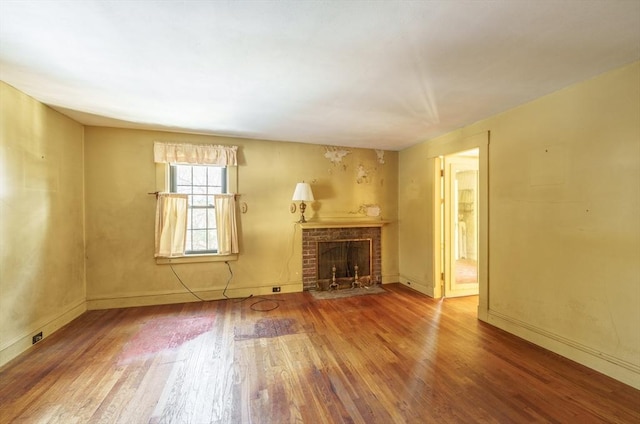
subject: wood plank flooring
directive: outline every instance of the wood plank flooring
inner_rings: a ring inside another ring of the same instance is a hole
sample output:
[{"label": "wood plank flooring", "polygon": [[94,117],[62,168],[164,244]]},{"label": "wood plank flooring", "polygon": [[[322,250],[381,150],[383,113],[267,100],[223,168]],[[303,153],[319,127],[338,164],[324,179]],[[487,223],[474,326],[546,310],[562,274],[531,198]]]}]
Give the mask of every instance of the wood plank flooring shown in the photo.
[{"label": "wood plank flooring", "polygon": [[331,300],[316,300],[308,293],[285,294],[241,301],[230,300],[88,312],[0,369],[0,423],[16,423],[403,423],[640,423],[640,391],[632,388],[476,320],[476,298],[433,300],[398,284],[384,286],[388,293]]}]

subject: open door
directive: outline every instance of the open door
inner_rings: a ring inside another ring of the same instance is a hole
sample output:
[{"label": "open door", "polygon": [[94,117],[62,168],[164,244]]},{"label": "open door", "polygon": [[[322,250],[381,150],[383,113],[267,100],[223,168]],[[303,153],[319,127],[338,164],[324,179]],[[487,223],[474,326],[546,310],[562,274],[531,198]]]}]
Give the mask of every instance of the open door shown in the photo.
[{"label": "open door", "polygon": [[479,294],[479,168],[478,149],[458,153],[444,157],[443,171],[444,183],[444,226],[443,230],[444,240],[443,258],[444,280],[444,296],[453,297],[475,295]]}]

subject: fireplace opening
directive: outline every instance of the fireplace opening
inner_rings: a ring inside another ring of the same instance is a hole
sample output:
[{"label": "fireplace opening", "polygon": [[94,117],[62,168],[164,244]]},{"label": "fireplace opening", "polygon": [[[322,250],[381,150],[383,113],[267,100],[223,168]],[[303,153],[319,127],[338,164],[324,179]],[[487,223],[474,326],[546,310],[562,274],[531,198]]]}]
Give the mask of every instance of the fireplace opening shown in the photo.
[{"label": "fireplace opening", "polygon": [[372,239],[351,239],[347,240],[341,240],[321,241],[317,242],[317,279],[318,288],[325,290],[331,287],[349,287],[362,284],[367,285],[371,279],[372,245]]}]

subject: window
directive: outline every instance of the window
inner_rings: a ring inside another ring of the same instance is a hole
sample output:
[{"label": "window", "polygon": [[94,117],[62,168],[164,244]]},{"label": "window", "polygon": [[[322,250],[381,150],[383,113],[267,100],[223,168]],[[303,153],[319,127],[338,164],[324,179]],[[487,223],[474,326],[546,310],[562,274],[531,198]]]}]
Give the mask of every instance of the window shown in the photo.
[{"label": "window", "polygon": [[[238,182],[237,146],[154,141],[153,148],[154,161],[156,165],[156,189],[158,193],[156,207],[155,246],[154,255],[158,264],[209,262],[237,260],[239,249],[235,209],[235,198],[237,194]],[[175,209],[175,213],[164,214],[165,208]],[[167,192],[181,194],[170,198]],[[221,219],[219,226],[216,219]]]},{"label": "window", "polygon": [[170,165],[170,172],[169,179],[171,193],[180,193],[189,195],[185,254],[206,254],[217,253],[218,249],[216,218],[213,194],[227,193],[227,170],[225,166],[202,165]]}]

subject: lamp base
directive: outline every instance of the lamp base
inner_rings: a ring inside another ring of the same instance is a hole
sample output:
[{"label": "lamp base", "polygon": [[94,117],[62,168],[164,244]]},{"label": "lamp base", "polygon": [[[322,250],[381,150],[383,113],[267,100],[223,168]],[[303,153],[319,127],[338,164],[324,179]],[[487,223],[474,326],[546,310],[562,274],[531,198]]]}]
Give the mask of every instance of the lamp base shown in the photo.
[{"label": "lamp base", "polygon": [[298,223],[305,223],[307,222],[305,218],[304,213],[306,208],[306,204],[303,202],[301,202],[300,207],[301,217]]}]

